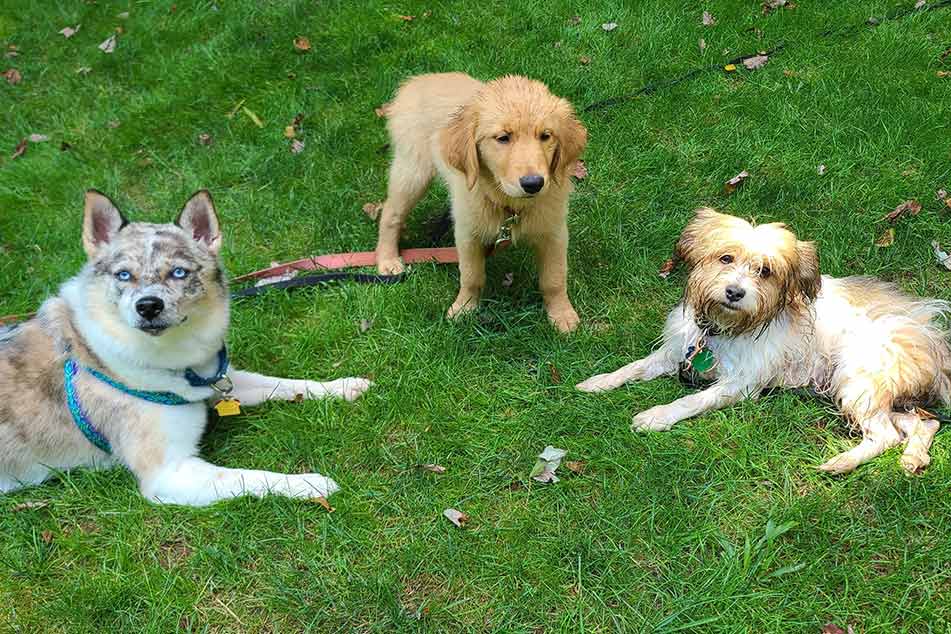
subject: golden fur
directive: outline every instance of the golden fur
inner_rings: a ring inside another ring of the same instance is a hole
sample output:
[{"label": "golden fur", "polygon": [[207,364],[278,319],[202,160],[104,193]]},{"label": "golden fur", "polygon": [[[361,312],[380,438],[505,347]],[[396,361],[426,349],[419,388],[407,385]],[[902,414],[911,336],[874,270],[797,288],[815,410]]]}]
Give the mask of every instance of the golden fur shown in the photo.
[{"label": "golden fur", "polygon": [[768,387],[809,387],[834,399],[845,417],[863,432],[862,443],[824,463],[820,469],[834,473],[844,473],[905,441],[902,463],[909,472],[916,472],[930,463],[929,449],[939,423],[922,416],[915,406],[951,403],[951,346],[943,322],[950,309],[946,301],[909,296],[892,284],[869,277],[834,278],[820,275],[818,255],[814,243],[800,241],[785,225],[778,223],[754,226],[744,220],[701,208],[682,233],[675,252],[689,270],[683,302],[669,313],[662,346],[652,354],[611,373],[595,376],[577,385],[580,390],[596,392],[612,389],[631,381],[675,374],[691,353],[704,346],[712,352],[717,364],[702,376],[714,382],[708,389],[642,412],[634,417],[633,430],[666,430],[678,421],[758,395]]},{"label": "golden fur", "polygon": [[[406,82],[386,109],[394,156],[390,169],[387,198],[381,215],[376,253],[379,272],[392,275],[403,271],[398,249],[400,231],[409,212],[425,192],[437,171],[449,186],[460,272],[460,292],[447,313],[451,318],[476,309],[485,283],[485,250],[493,244],[505,219],[516,213],[520,218],[513,230],[513,242],[527,242],[536,249],[540,286],[549,318],[560,331],[572,331],[580,321],[569,300],[566,287],[568,231],[567,227],[568,197],[573,188],[568,174],[586,146],[587,134],[568,102],[551,94],[543,83],[511,75],[484,84],[462,73],[419,75]],[[542,178],[541,189],[534,193],[524,183]]]}]

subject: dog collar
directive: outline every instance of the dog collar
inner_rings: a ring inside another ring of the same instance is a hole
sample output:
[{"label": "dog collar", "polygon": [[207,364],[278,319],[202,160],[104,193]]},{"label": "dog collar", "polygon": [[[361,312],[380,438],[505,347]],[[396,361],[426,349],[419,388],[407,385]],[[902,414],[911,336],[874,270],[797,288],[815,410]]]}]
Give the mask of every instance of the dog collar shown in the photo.
[{"label": "dog collar", "polygon": [[[190,401],[173,392],[151,391],[133,389],[101,372],[88,366],[80,367],[73,358],[67,358],[64,364],[64,387],[67,405],[76,426],[92,444],[107,454],[112,454],[111,444],[91,421],[79,402],[75,387],[74,380],[82,369],[104,383],[125,394],[153,403],[172,406],[185,405],[196,401]],[[233,384],[226,374],[228,367],[228,356],[224,345],[218,354],[218,370],[214,376],[206,378],[200,376],[189,368],[185,370],[185,378],[192,387],[210,387],[224,396],[233,391]]]},{"label": "dog collar", "polygon": [[506,248],[513,243],[513,227],[519,224],[520,216],[518,212],[506,206],[504,209],[506,216],[500,225],[498,233],[493,243],[486,250],[486,255],[491,255],[498,251]]}]

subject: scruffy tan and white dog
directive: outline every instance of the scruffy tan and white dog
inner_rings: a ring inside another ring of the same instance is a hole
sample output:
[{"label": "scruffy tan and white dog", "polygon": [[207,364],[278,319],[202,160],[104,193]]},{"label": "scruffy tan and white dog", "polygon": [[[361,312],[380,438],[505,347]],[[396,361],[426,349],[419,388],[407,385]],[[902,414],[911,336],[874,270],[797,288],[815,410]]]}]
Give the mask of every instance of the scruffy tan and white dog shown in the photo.
[{"label": "scruffy tan and white dog", "polygon": [[900,461],[909,472],[917,472],[930,462],[929,449],[940,423],[921,417],[915,405],[948,404],[951,399],[951,346],[941,322],[950,310],[947,302],[909,296],[891,284],[870,277],[821,278],[815,244],[801,241],[781,222],[754,226],[743,219],[700,208],[679,239],[675,252],[689,270],[683,301],[668,314],[661,347],[651,354],[614,372],[591,377],[576,387],[589,392],[608,391],[629,382],[676,374],[685,362],[713,384],[707,389],[635,415],[632,430],[667,430],[681,420],[749,398],[756,398],[765,388],[809,386],[834,399],[843,414],[863,432],[862,443],[821,465],[823,471],[844,474],[903,441],[907,443]]},{"label": "scruffy tan and white dog", "polygon": [[568,197],[573,188],[569,174],[587,144],[587,131],[577,119],[570,103],[552,94],[543,83],[518,76],[506,76],[484,84],[461,72],[415,76],[406,82],[386,109],[393,154],[386,199],[380,219],[376,253],[378,269],[383,274],[398,274],[405,269],[399,257],[399,236],[406,217],[427,190],[436,172],[445,180],[450,193],[455,241],[459,259],[460,291],[447,313],[450,319],[477,309],[485,282],[485,254],[498,243],[523,242],[535,249],[540,288],[549,320],[563,333],[575,329],[580,320],[567,295]]},{"label": "scruffy tan and white dog", "polygon": [[122,463],[137,476],[142,494],[154,502],[200,506],[244,494],[260,496],[270,493],[294,497],[327,496],[339,488],[333,480],[318,474],[293,475],[218,467],[196,456],[211,402],[248,406],[274,399],[340,397],[352,401],[371,385],[363,378],[347,378],[325,383],[277,378],[229,369],[225,341],[229,319],[228,292],[218,253],[222,242],[218,219],[208,192],[198,192],[186,203],[175,224],[129,223],[107,197],[92,190],[86,193],[83,242],[89,260],[80,273],[62,286],[58,295],[44,302],[36,317],[0,335],[0,494],[43,481],[56,472],[81,467],[103,468]]}]

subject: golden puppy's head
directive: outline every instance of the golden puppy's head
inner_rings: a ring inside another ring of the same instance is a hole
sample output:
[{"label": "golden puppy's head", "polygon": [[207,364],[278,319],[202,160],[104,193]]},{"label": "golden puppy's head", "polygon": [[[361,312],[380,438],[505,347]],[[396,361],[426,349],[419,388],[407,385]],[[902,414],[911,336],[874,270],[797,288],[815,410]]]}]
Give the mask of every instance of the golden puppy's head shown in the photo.
[{"label": "golden puppy's head", "polygon": [[715,325],[723,332],[735,335],[765,326],[784,309],[799,310],[816,298],[821,284],[817,251],[814,243],[800,241],[782,222],[754,226],[740,218],[719,213],[709,208],[701,208],[684,230],[676,246],[676,255],[686,263],[689,271],[684,300],[695,309],[699,319]]},{"label": "golden puppy's head", "polygon": [[506,76],[486,84],[473,101],[455,113],[443,139],[444,149],[449,165],[465,173],[469,189],[473,189],[480,177],[487,179],[491,186],[511,198],[531,197],[545,192],[552,181],[559,184],[568,178],[568,172],[584,150],[587,140],[587,131],[577,119],[570,103],[550,93],[543,83],[518,76]]}]

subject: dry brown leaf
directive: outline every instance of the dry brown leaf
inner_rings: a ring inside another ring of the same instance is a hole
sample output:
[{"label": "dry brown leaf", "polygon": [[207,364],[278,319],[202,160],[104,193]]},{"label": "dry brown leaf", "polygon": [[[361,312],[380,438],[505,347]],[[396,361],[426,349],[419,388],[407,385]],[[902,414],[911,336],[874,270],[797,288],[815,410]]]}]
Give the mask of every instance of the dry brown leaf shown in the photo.
[{"label": "dry brown leaf", "polygon": [[19,512],[27,510],[38,510],[49,506],[49,501],[27,501],[14,505],[11,509],[12,512]]},{"label": "dry brown leaf", "polygon": [[935,75],[939,78],[946,78],[951,77],[951,71],[937,71]]},{"label": "dry brown leaf", "polygon": [[443,474],[446,472],[446,468],[440,465],[436,464],[421,464],[416,466],[423,470],[438,474]]},{"label": "dry brown leaf", "polygon": [[895,238],[895,232],[894,228],[889,228],[876,240],[875,245],[879,247],[888,247],[894,244]]},{"label": "dry brown leaf", "polygon": [[820,634],[847,634],[845,630],[838,626],[832,623],[826,623],[823,627]]},{"label": "dry brown leaf", "polygon": [[585,461],[582,461],[566,461],[565,466],[568,470],[578,475],[582,474],[585,470],[587,465]]},{"label": "dry brown leaf", "polygon": [[397,15],[397,18],[405,22],[410,22],[414,20],[416,16],[410,15]]},{"label": "dry brown leaf", "polygon": [[940,201],[946,199],[948,196],[948,191],[943,188],[941,188],[936,191],[935,199]]},{"label": "dry brown leaf", "polygon": [[731,194],[743,184],[751,175],[745,170],[744,170],[726,182],[724,186],[724,190],[726,194]]},{"label": "dry brown leaf", "polygon": [[41,540],[47,545],[51,544],[54,538],[52,531],[48,530],[43,530],[41,533]]},{"label": "dry brown leaf", "polygon": [[46,135],[34,133],[28,137],[29,142],[34,143],[40,143],[49,141],[49,137]]},{"label": "dry brown leaf", "polygon": [[743,61],[743,65],[749,70],[756,70],[760,68],[766,64],[768,60],[768,56],[763,54],[758,55],[746,58]]},{"label": "dry brown leaf", "polygon": [[582,159],[578,159],[573,167],[571,174],[573,176],[578,180],[583,180],[588,176],[588,171],[585,163]]},{"label": "dry brown leaf", "polygon": [[291,144],[290,150],[292,154],[299,154],[304,151],[305,146],[305,142],[299,139],[294,139]]},{"label": "dry brown leaf", "polygon": [[76,24],[78,25],[74,28],[70,27],[65,27],[58,32],[63,35],[67,39],[71,38],[80,29],[80,25]]},{"label": "dry brown leaf", "polygon": [[306,52],[311,50],[311,44],[308,38],[303,36],[296,36],[293,42],[295,48],[299,51]]},{"label": "dry brown leaf", "polygon": [[5,53],[5,58],[13,58],[18,56],[19,54],[18,50],[18,46],[14,44],[9,44],[8,49]]},{"label": "dry brown leaf", "polygon": [[24,138],[17,144],[11,157],[11,160],[15,160],[25,154],[27,147],[28,142],[26,138]]},{"label": "dry brown leaf", "polygon": [[445,517],[456,526],[462,528],[469,520],[469,516],[465,513],[463,513],[453,508],[448,508],[443,511],[443,516]]},{"label": "dry brown leaf", "polygon": [[705,26],[712,26],[716,24],[716,20],[712,14],[708,11],[704,11],[702,14],[702,24]]},{"label": "dry brown leaf", "polygon": [[673,270],[675,266],[675,262],[673,258],[668,258],[662,265],[659,270],[658,274],[661,278],[666,279],[670,275]]},{"label": "dry brown leaf", "polygon": [[361,334],[365,334],[367,332],[372,328],[373,322],[372,320],[365,319],[361,319],[358,326],[358,329]]},{"label": "dry brown leaf", "polygon": [[329,513],[334,512],[335,508],[331,506],[326,498],[322,496],[320,496],[310,499],[315,502],[321,506]]},{"label": "dry brown leaf", "polygon": [[111,35],[98,46],[100,50],[107,54],[113,53],[116,47],[117,43],[117,37],[114,33],[113,35]]},{"label": "dry brown leaf", "polygon": [[22,80],[22,75],[18,70],[14,68],[10,68],[2,73],[2,75],[10,85],[14,85],[19,84]]},{"label": "dry brown leaf", "polygon": [[704,38],[700,38],[698,42],[699,51],[702,53],[705,51],[706,47],[707,46]]},{"label": "dry brown leaf", "polygon": [[371,202],[365,204],[362,209],[365,214],[372,220],[376,221],[383,208],[383,202]]},{"label": "dry brown leaf", "polygon": [[899,205],[892,211],[885,215],[882,219],[890,222],[894,222],[903,216],[909,214],[913,216],[917,215],[921,210],[921,204],[915,199],[905,201]]},{"label": "dry brown leaf", "polygon": [[285,127],[284,132],[284,136],[288,139],[293,139],[296,135],[296,131],[294,126],[290,125]]},{"label": "dry brown leaf", "polygon": [[199,143],[202,145],[210,146],[213,142],[213,138],[210,134],[206,133],[200,133],[197,138]]},{"label": "dry brown leaf", "polygon": [[579,61],[582,65],[586,65],[590,64],[592,60],[589,56],[587,56],[583,55],[579,57]]},{"label": "dry brown leaf", "polygon": [[556,367],[553,362],[548,362],[548,366],[551,380],[553,384],[561,384],[562,380],[560,373]]}]

